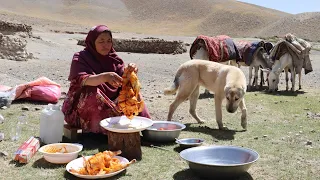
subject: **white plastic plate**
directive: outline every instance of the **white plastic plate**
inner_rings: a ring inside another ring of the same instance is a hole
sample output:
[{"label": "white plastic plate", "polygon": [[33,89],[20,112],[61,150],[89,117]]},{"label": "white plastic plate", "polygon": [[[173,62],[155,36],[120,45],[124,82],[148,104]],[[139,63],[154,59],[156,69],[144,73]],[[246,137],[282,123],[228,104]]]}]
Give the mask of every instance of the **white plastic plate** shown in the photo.
[{"label": "white plastic plate", "polygon": [[105,119],[101,121],[100,122],[100,126],[101,126],[107,130],[110,131],[120,133],[130,133],[139,132],[151,126],[152,126],[153,122],[152,120],[147,118],[138,116],[134,116],[134,118],[130,120],[125,116],[116,116],[118,117],[113,117]]}]

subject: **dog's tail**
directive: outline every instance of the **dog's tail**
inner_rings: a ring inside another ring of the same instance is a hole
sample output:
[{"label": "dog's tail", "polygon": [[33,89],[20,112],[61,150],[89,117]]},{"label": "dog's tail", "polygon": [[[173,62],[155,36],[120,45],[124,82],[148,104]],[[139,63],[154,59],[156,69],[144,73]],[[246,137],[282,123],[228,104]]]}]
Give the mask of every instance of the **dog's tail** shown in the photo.
[{"label": "dog's tail", "polygon": [[165,88],[164,91],[164,95],[170,95],[175,94],[178,89],[179,85],[179,78],[182,72],[180,71],[182,70],[178,70],[178,71],[175,77],[172,85],[170,86],[172,87]]}]

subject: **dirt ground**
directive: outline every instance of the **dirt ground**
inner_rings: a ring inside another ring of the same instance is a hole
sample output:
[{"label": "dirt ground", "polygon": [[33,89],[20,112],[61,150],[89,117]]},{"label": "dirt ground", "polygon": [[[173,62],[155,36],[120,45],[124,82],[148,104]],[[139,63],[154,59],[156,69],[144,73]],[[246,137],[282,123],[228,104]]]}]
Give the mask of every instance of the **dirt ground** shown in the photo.
[{"label": "dirt ground", "polygon": [[[67,92],[69,84],[68,77],[71,60],[74,53],[84,48],[81,46],[77,45],[77,41],[86,37],[82,34],[70,34],[49,32],[44,29],[33,32],[34,37],[41,37],[41,39],[33,38],[28,38],[27,50],[35,56],[35,59],[29,60],[25,62],[20,62],[2,59],[0,71],[0,85],[14,86],[21,83],[34,80],[39,77],[44,76],[60,84],[63,92]],[[170,86],[177,68],[184,62],[189,60],[189,53],[179,54],[174,55],[168,54],[141,54],[135,53],[119,52],[120,57],[122,57],[126,64],[133,62],[137,64],[139,71],[138,75],[142,85],[142,92],[152,117],[157,120],[166,118],[168,108],[170,103],[174,96],[163,96],[162,91],[165,87]],[[302,75],[302,86],[304,91],[319,88],[320,66],[320,51],[311,51],[311,58],[314,71],[306,75]],[[192,43],[195,37],[161,36],[127,33],[114,33],[114,38],[131,38],[156,37],[169,40],[181,40],[187,43]],[[195,121],[187,113],[188,103],[184,103],[183,108],[179,108],[174,116],[174,120],[181,120],[185,118],[191,121]],[[207,106],[213,102],[208,99],[203,99],[204,103],[200,101],[198,104],[198,109],[206,109],[213,110],[214,106]],[[284,75],[281,75],[280,90],[284,90]],[[242,66],[242,69],[248,77],[248,68]],[[247,40],[254,40],[254,38],[247,38]],[[205,115],[205,111],[199,114]],[[59,103],[64,102],[61,99]]]}]

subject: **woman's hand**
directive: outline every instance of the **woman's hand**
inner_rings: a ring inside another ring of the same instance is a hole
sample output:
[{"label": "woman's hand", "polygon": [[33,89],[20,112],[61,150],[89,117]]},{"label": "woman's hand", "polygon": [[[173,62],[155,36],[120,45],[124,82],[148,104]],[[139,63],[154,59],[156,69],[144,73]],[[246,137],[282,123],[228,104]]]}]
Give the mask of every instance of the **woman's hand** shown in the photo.
[{"label": "woman's hand", "polygon": [[105,81],[106,82],[107,82],[114,87],[121,87],[122,85],[122,81],[123,81],[122,77],[120,77],[117,73],[113,72],[106,72],[104,73]]},{"label": "woman's hand", "polygon": [[127,68],[128,68],[129,73],[130,72],[134,71],[136,74],[138,72],[138,68],[137,68],[136,64],[132,63],[129,63]]}]

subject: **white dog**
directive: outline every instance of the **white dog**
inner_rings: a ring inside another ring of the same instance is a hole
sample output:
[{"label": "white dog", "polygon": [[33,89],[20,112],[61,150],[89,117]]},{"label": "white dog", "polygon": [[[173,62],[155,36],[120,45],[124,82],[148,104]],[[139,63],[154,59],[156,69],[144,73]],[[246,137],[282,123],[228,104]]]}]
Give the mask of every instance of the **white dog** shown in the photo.
[{"label": "white dog", "polygon": [[178,90],[175,100],[170,106],[167,121],[171,121],[174,112],[179,105],[189,97],[190,105],[189,113],[196,119],[198,123],[204,123],[198,116],[195,110],[197,101],[199,96],[199,87],[203,86],[210,91],[214,92],[216,119],[219,129],[228,129],[222,125],[222,102],[226,97],[226,108],[229,113],[235,113],[239,105],[242,111],[241,120],[241,125],[245,130],[247,126],[247,115],[244,97],[246,90],[246,79],[244,73],[239,68],[205,60],[194,60],[186,62],[180,66],[176,74],[173,85],[171,87],[164,90],[164,95],[173,94]]}]

